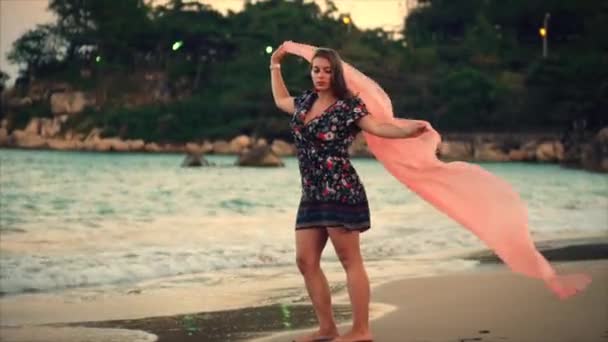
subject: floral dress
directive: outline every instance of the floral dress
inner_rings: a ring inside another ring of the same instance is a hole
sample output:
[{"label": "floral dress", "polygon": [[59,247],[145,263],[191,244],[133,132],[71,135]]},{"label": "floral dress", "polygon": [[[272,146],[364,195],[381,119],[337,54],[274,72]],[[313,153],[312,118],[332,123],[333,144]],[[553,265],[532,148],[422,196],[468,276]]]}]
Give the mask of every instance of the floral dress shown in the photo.
[{"label": "floral dress", "polygon": [[305,124],[304,119],[308,111],[318,97],[316,92],[308,90],[295,98],[295,111],[290,124],[295,143],[301,178],[302,194],[296,218],[296,229],[338,227],[361,232],[370,228],[370,214],[365,190],[349,159],[348,148],[360,130],[356,123],[359,118],[369,114],[360,98],[356,97],[336,101],[318,116]]}]

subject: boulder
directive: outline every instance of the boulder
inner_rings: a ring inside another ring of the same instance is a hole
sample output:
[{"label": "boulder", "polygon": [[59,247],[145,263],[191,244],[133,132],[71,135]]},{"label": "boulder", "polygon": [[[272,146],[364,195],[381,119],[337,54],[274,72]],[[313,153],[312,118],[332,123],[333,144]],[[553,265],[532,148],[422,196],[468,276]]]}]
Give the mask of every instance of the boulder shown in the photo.
[{"label": "boulder", "polygon": [[48,145],[45,139],[44,139],[38,135],[33,134],[29,134],[26,132],[21,130],[13,131],[12,136],[17,147],[35,149],[46,148]]},{"label": "boulder", "polygon": [[35,135],[39,135],[41,130],[41,120],[38,118],[32,118],[23,131],[27,134]]},{"label": "boulder", "polygon": [[128,140],[127,143],[130,151],[143,151],[145,146],[145,142],[143,140],[139,139],[137,140]]},{"label": "boulder", "polygon": [[153,142],[151,143],[146,143],[144,147],[144,151],[149,152],[161,152],[162,150],[159,146],[159,145]]},{"label": "boulder", "polygon": [[229,143],[223,140],[218,140],[213,143],[213,153],[216,154],[232,154],[232,152],[231,147]]},{"label": "boulder", "polygon": [[185,145],[185,147],[186,153],[194,155],[201,154],[202,152],[202,146],[199,145],[199,144],[191,142],[190,142]]},{"label": "boulder", "polygon": [[47,118],[42,118],[41,121],[40,134],[41,136],[46,138],[50,138],[54,137],[60,133],[61,129],[61,120],[58,118],[51,119]]},{"label": "boulder", "polygon": [[583,145],[582,150],[581,163],[584,168],[591,171],[604,172],[608,172],[608,127],[604,127],[597,133],[590,143]]},{"label": "boulder", "polygon": [[261,138],[256,140],[253,146],[267,146],[268,144],[267,140],[265,138]]},{"label": "boulder", "polygon": [[538,145],[536,149],[535,156],[536,154],[536,160],[542,162],[549,162],[560,161],[564,159],[564,150],[563,146],[560,142],[555,141],[551,142],[544,142]]},{"label": "boulder", "polygon": [[508,157],[510,161],[525,161],[529,160],[528,158],[529,154],[525,151],[523,150],[510,150],[508,154]]},{"label": "boulder", "polygon": [[275,139],[271,145],[271,149],[276,155],[281,156],[291,156],[295,155],[296,151],[295,147],[292,145],[282,140],[276,139]]},{"label": "boulder", "polygon": [[110,151],[123,152],[129,152],[129,144],[126,142],[118,138],[103,138],[105,139],[100,139],[95,142],[94,146],[94,150],[102,152]]},{"label": "boulder", "polygon": [[61,92],[52,94],[50,98],[51,110],[54,115],[68,114],[72,115],[73,114],[80,113],[86,106],[94,104],[94,101],[90,100],[85,93],[78,91],[72,92]]},{"label": "boulder", "polygon": [[47,140],[48,145],[50,149],[57,150],[77,150],[81,149],[81,142],[73,140],[68,140],[52,138]]},{"label": "boulder", "polygon": [[474,158],[476,161],[491,162],[503,162],[509,160],[509,156],[499,148],[497,146],[495,143],[484,143],[476,145],[474,153]]},{"label": "boulder", "polygon": [[251,146],[252,142],[251,138],[245,135],[240,135],[231,140],[229,144],[230,144],[230,148],[233,154],[234,153],[240,154],[242,151]]},{"label": "boulder", "polygon": [[473,147],[470,142],[462,141],[442,141],[439,146],[439,157],[443,159],[452,160],[468,160],[472,159],[473,153]]},{"label": "boulder", "polygon": [[183,167],[193,167],[210,166],[209,162],[205,159],[201,153],[188,153],[185,158],[181,165]]},{"label": "boulder", "polygon": [[6,128],[2,127],[1,129],[0,127],[0,146],[8,146],[9,144],[9,137],[8,132]]},{"label": "boulder", "polygon": [[285,165],[282,161],[272,150],[269,146],[257,146],[259,147],[254,147],[249,151],[240,155],[235,165],[242,166],[267,167],[282,167]]}]

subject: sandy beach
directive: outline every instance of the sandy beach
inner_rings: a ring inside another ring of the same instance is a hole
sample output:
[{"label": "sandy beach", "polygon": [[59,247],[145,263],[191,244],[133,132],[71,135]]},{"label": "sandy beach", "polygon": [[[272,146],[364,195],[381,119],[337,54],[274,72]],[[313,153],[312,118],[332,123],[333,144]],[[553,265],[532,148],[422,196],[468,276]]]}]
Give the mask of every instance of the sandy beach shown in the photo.
[{"label": "sandy beach", "polygon": [[[482,262],[475,270],[457,273],[426,277],[403,279],[372,288],[371,327],[377,342],[494,341],[539,342],[599,342],[608,340],[608,245],[599,243],[593,244],[561,247],[543,251],[550,259],[563,260],[553,263],[560,272],[584,272],[593,276],[593,282],[585,292],[562,302],[545,288],[543,283],[508,271],[505,266],[486,256],[476,255]],[[212,312],[205,312],[136,319],[110,320],[28,326],[3,326],[0,332],[0,340],[7,342],[68,342],[87,341],[94,342],[127,341],[146,342],[150,341],[171,342],[194,341],[244,341],[267,342],[291,341],[293,337],[315,328],[315,319],[312,309],[305,299],[295,303]],[[335,289],[335,312],[342,332],[349,328],[350,310],[343,289]]]},{"label": "sandy beach", "polygon": [[[541,282],[519,276],[502,269],[489,269],[472,274],[462,274],[396,281],[374,289],[372,301],[390,303],[398,308],[371,323],[376,342],[385,342],[511,341],[522,342],[595,342],[608,341],[608,260],[562,262],[556,267],[563,272],[587,272],[594,278],[593,282],[585,292],[562,302],[548,292]],[[284,334],[257,340],[271,342],[290,341],[295,334]],[[341,331],[348,330],[349,324],[341,325]]]}]

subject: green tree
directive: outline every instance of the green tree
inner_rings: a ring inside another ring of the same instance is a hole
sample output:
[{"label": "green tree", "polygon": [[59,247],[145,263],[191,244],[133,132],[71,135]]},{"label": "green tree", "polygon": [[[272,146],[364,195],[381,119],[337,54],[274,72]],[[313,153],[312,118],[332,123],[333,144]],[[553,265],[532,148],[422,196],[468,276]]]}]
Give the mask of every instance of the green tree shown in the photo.
[{"label": "green tree", "polygon": [[67,42],[58,34],[55,26],[49,25],[38,25],[36,28],[28,31],[13,43],[11,51],[7,55],[8,60],[14,63],[24,66],[24,70],[25,74],[39,74],[54,65],[58,64],[64,60]]}]

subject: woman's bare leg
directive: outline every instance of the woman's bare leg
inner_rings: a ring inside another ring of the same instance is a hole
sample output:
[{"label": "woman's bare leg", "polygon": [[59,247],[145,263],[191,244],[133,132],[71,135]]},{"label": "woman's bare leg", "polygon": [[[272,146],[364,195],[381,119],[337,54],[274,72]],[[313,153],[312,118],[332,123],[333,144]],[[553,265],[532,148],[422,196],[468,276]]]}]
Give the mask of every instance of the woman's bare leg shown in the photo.
[{"label": "woman's bare leg", "polygon": [[346,272],[347,278],[347,286],[352,308],[353,324],[351,331],[333,341],[348,341],[371,340],[371,334],[369,326],[369,315],[370,287],[368,278],[360,251],[359,237],[360,233],[348,231],[342,228],[328,228],[328,233],[337,254]]},{"label": "woman's bare leg", "polygon": [[312,334],[296,339],[297,342],[313,341],[317,338],[326,336],[331,337],[337,336],[338,333],[332,311],[330,289],[326,278],[320,267],[320,258],[328,238],[327,230],[322,228],[296,230],[296,261],[299,269],[304,278],[307,290],[317,317],[319,324],[319,330]]}]

